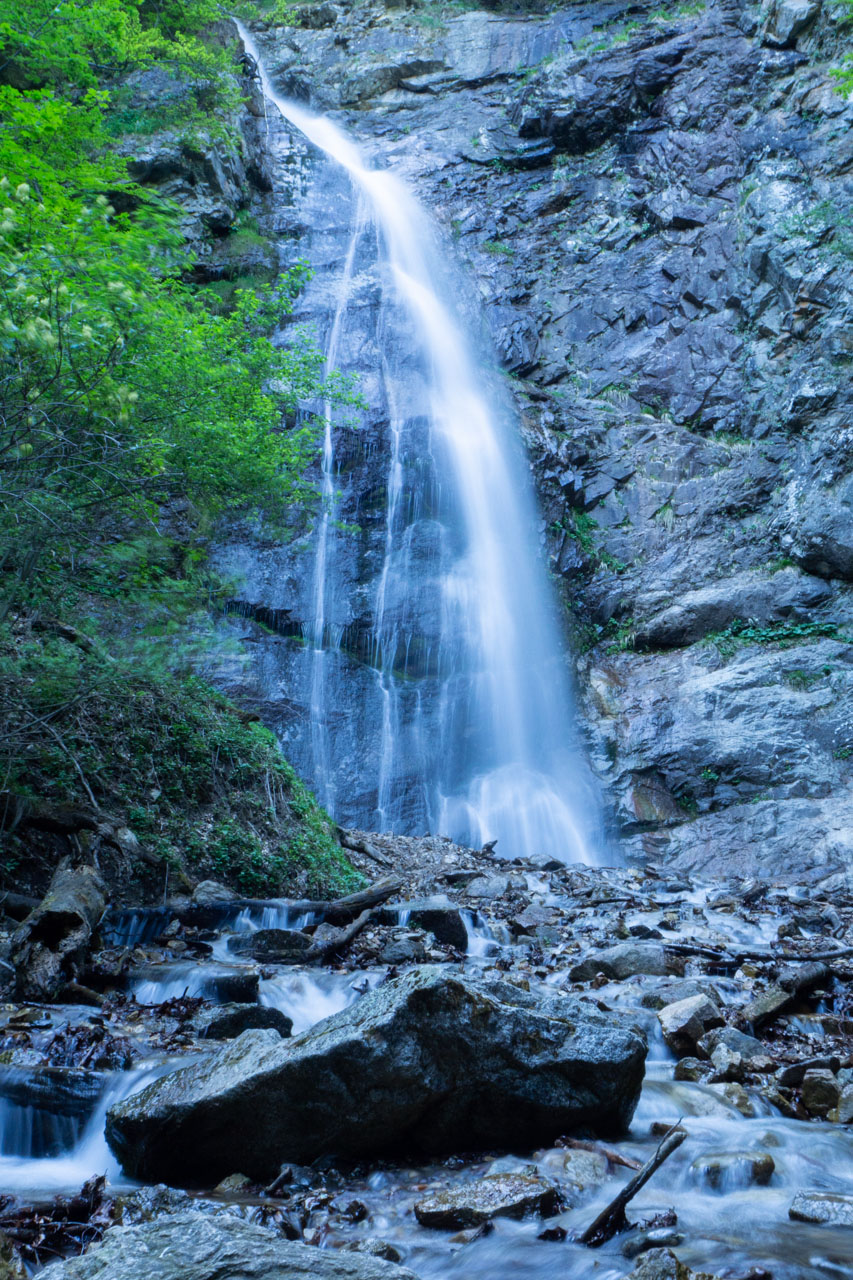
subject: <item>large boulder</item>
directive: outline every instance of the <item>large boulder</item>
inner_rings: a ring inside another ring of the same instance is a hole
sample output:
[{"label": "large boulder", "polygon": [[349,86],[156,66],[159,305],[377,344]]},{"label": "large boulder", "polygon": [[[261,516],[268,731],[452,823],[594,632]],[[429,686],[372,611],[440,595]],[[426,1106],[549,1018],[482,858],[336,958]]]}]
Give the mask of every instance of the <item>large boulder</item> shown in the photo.
[{"label": "large boulder", "polygon": [[53,1263],[41,1273],[42,1280],[296,1280],[303,1276],[310,1280],[417,1280],[411,1271],[366,1255],[323,1250],[285,1240],[275,1232],[232,1216],[210,1216],[196,1211],[159,1218],[130,1227],[115,1226],[82,1256]]},{"label": "large boulder", "polygon": [[497,1147],[529,1149],[579,1126],[614,1135],[629,1123],[639,1095],[647,1046],[642,1032],[613,1014],[605,1016],[564,994],[543,986],[526,991],[504,980],[477,978],[427,965],[376,988],[353,1005],[287,1042],[271,1031],[251,1030],[199,1063],[166,1076],[110,1109],[107,1122],[107,1138],[130,1176],[180,1185],[212,1185],[235,1170],[261,1181],[274,1177],[283,1161],[306,1164],[325,1154],[360,1157],[405,1148],[430,1152]]}]

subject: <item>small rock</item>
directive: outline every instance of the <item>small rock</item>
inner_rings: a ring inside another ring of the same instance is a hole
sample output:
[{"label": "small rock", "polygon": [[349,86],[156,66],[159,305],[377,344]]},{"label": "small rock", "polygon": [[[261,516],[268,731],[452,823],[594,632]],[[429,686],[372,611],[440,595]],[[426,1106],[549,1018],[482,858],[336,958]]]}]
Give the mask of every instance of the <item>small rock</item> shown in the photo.
[{"label": "small rock", "polygon": [[193,1020],[193,1026],[199,1039],[219,1040],[230,1039],[240,1035],[246,1030],[258,1028],[271,1028],[285,1038],[292,1033],[293,1020],[277,1009],[256,1004],[240,1004],[232,1003],[201,1011]]},{"label": "small rock", "polygon": [[239,895],[220,883],[213,880],[206,880],[199,883],[194,890],[192,896],[192,902],[202,906],[208,906],[238,899]]},{"label": "small rock", "polygon": [[628,1258],[634,1258],[653,1249],[676,1248],[683,1242],[684,1236],[672,1227],[653,1228],[632,1235],[622,1244],[622,1255]]},{"label": "small rock", "polygon": [[789,1217],[794,1220],[804,1222],[837,1226],[853,1227],[853,1196],[829,1193],[807,1192],[804,1191],[797,1193],[789,1209]]},{"label": "small rock", "polygon": [[600,972],[610,979],[623,980],[636,974],[647,974],[655,976],[664,976],[670,972],[664,948],[660,945],[627,942],[599,951],[591,952],[570,970],[569,977],[572,982],[590,981]]},{"label": "small rock", "polygon": [[680,1059],[676,1064],[674,1070],[674,1080],[698,1083],[706,1081],[711,1073],[711,1068],[707,1062],[689,1056]]},{"label": "small rock", "polygon": [[465,1185],[449,1188],[415,1204],[414,1210],[417,1220],[422,1226],[449,1229],[476,1227],[496,1216],[518,1218],[535,1213],[546,1218],[559,1211],[560,1199],[556,1187],[542,1179],[526,1175],[496,1174]]},{"label": "small rock", "polygon": [[638,1264],[630,1274],[627,1280],[690,1280],[690,1271],[684,1264],[679,1261],[669,1248],[657,1248],[645,1253]]},{"label": "small rock", "polygon": [[276,963],[299,963],[313,944],[313,937],[298,931],[271,928],[258,930],[251,934],[238,934],[229,939],[228,948],[232,953],[249,957],[259,962]]},{"label": "small rock", "polygon": [[749,1185],[768,1185],[775,1169],[775,1163],[769,1152],[759,1151],[736,1151],[732,1152],[706,1154],[697,1158],[691,1166],[691,1172],[709,1186],[718,1190]]},{"label": "small rock", "polygon": [[701,1038],[709,1029],[722,1025],[723,1020],[718,1007],[703,994],[678,1001],[659,1011],[658,1016],[665,1042],[676,1053],[685,1053],[693,1050]]},{"label": "small rock", "polygon": [[248,1177],[239,1173],[234,1173],[222,1180],[214,1189],[214,1194],[225,1195],[243,1194],[251,1189],[254,1184]]},{"label": "small rock", "polygon": [[826,1069],[811,1069],[805,1072],[801,1088],[803,1104],[811,1115],[822,1117],[838,1106],[841,1095],[841,1086],[833,1073]]}]

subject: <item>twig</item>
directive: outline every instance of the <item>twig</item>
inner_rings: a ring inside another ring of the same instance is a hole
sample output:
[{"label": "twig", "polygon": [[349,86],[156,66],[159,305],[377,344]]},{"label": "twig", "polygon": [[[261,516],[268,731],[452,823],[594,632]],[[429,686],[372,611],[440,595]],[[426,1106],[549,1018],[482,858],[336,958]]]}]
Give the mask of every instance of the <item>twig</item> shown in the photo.
[{"label": "twig", "polygon": [[683,1142],[687,1136],[686,1131],[679,1128],[680,1120],[665,1135],[654,1154],[580,1236],[578,1242],[597,1248],[627,1226],[625,1208],[656,1171]]}]

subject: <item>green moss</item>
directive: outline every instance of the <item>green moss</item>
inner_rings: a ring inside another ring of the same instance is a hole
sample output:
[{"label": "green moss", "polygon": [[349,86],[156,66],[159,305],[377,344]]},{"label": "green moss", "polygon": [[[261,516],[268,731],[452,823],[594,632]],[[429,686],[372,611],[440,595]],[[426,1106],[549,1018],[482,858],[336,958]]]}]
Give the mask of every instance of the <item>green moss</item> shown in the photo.
[{"label": "green moss", "polygon": [[15,636],[7,629],[0,641],[0,680],[3,686],[3,720],[7,730],[4,770],[7,790],[40,803],[93,804],[129,827],[148,856],[193,878],[215,877],[248,895],[277,895],[293,891],[322,895],[349,891],[362,881],[337,844],[332,823],[284,759],[270,730],[246,718],[228,699],[194,676],[155,669],[138,659],[120,662],[95,646],[89,653],[77,643],[24,631]]}]

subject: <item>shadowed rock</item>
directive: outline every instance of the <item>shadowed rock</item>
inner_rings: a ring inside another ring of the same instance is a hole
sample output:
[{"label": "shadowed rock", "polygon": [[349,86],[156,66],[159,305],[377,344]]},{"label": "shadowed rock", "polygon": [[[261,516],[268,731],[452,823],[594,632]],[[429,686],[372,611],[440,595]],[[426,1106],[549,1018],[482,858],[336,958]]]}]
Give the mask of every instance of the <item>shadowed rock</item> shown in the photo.
[{"label": "shadowed rock", "polygon": [[632,1116],[642,1083],[646,1045],[643,1034],[613,1015],[603,1016],[562,994],[540,986],[528,992],[504,981],[479,979],[425,966],[381,986],[354,1005],[288,1042],[269,1031],[249,1031],[203,1062],[165,1077],[110,1110],[106,1136],[129,1175],[181,1185],[209,1185],[236,1170],[262,1181],[275,1175],[283,1160],[306,1164],[322,1155],[365,1156],[407,1147],[432,1152],[500,1146],[527,1150],[581,1125],[608,1135],[623,1130]]}]

